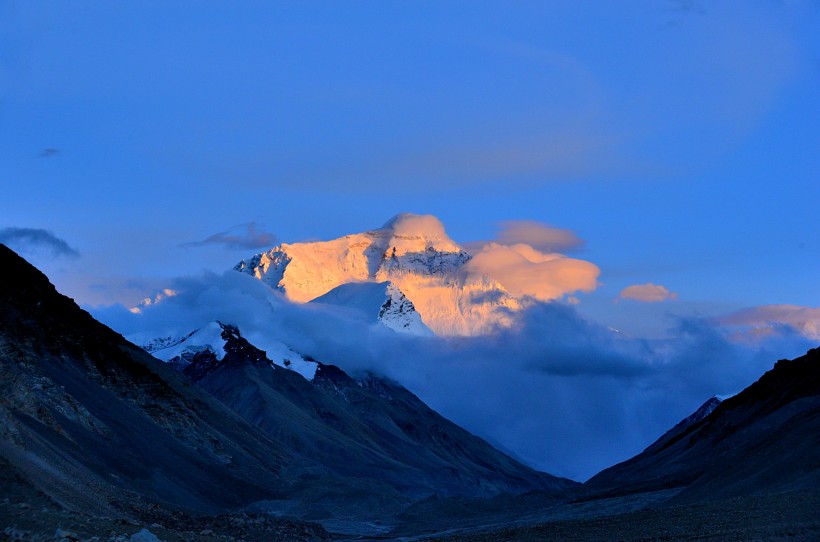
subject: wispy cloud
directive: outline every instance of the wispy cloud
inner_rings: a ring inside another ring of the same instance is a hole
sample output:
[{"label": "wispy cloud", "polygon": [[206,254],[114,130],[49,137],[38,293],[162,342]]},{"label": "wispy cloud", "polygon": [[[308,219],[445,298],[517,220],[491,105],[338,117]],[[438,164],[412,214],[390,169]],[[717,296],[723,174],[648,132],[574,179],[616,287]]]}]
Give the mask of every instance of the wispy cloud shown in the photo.
[{"label": "wispy cloud", "polygon": [[68,257],[75,258],[79,256],[79,252],[64,240],[48,230],[36,228],[7,227],[0,229],[0,243],[4,244],[20,252],[26,253],[37,252],[45,252],[52,256],[61,257]]},{"label": "wispy cloud", "polygon": [[633,285],[623,288],[619,294],[620,299],[626,299],[650,303],[659,302],[676,299],[678,294],[670,291],[664,286],[651,283],[644,283],[646,284]]},{"label": "wispy cloud", "polygon": [[784,325],[793,328],[802,335],[815,340],[820,340],[820,307],[815,308],[785,304],[750,307],[718,318],[717,322],[725,326],[731,326],[739,328],[747,334],[758,336],[771,334]]},{"label": "wispy cloud", "polygon": [[186,248],[210,245],[220,245],[229,249],[254,249],[266,247],[270,247],[278,243],[278,239],[275,234],[262,230],[256,222],[249,222],[233,227],[228,230],[214,234],[201,241],[189,242],[179,245]]},{"label": "wispy cloud", "polygon": [[572,230],[556,227],[530,220],[518,220],[501,222],[501,228],[497,236],[497,241],[502,244],[510,245],[518,243],[524,243],[541,251],[550,252],[562,252],[578,248],[584,245],[584,240],[577,236]]}]

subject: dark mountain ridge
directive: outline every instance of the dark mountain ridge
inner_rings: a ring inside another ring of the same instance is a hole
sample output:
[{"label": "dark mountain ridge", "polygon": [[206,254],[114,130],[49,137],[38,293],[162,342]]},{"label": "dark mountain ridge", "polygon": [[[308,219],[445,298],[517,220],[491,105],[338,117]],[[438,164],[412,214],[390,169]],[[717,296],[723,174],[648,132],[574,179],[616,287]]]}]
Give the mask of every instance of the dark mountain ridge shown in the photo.
[{"label": "dark mountain ridge", "polygon": [[394,383],[372,377],[355,381],[335,367],[322,364],[313,383],[286,369],[274,367],[234,329],[228,334],[228,355],[218,364],[192,363],[184,375],[130,343],[56,291],[45,276],[5,246],[0,246],[0,263],[6,272],[0,290],[0,478],[22,488],[18,481],[67,510],[98,517],[166,518],[180,514],[212,514],[244,510],[247,506],[299,516],[327,517],[339,513],[366,517],[380,509],[398,511],[416,497],[435,494],[480,496],[537,489],[557,489],[577,484],[526,468],[430,410],[412,394]]},{"label": "dark mountain ridge", "polygon": [[337,367],[320,363],[312,381],[270,362],[264,353],[246,341],[235,327],[222,324],[225,356],[219,361],[212,352],[204,351],[194,356],[191,363],[171,361],[198,384],[245,419],[265,431],[269,436],[324,470],[340,476],[374,480],[412,498],[420,498],[435,494],[487,497],[503,492],[514,493],[536,490],[559,490],[578,485],[574,482],[538,472],[519,463],[438,414],[399,384],[371,374],[354,380]]},{"label": "dark mountain ridge", "polygon": [[596,541],[696,540],[701,541],[732,540],[820,540],[820,518],[817,514],[820,489],[820,347],[794,360],[781,360],[759,380],[735,396],[721,402],[713,398],[634,458],[602,471],[582,486],[553,496],[535,493],[482,501],[457,499],[419,501],[407,510],[397,534],[407,535],[432,526],[445,535],[435,539],[454,542],[571,540]]},{"label": "dark mountain ridge", "polygon": [[0,256],[6,277],[0,284],[0,354],[3,360],[0,369],[0,451],[10,464],[33,480],[35,485],[66,506],[76,505],[89,512],[106,513],[146,500],[172,508],[211,512],[238,507],[262,498],[275,498],[285,491],[290,481],[282,466],[293,462],[291,453],[172,370],[97,321],[55,290],[45,276],[7,248],[0,245]]},{"label": "dark mountain ridge", "polygon": [[820,449],[817,445],[820,438],[820,347],[792,360],[781,360],[757,381],[740,393],[722,402],[707,416],[695,423],[674,428],[634,458],[604,470],[587,482],[586,486],[598,490],[606,489],[620,493],[645,491],[675,487],[684,488],[676,499],[682,503],[703,499],[785,491],[820,486]]},{"label": "dark mountain ridge", "polygon": [[[815,509],[820,495],[820,348],[794,360],[782,360],[753,385],[705,415],[683,421],[634,458],[599,473],[583,486],[526,468],[435,413],[399,384],[372,375],[353,379],[335,366],[320,364],[312,382],[287,369],[272,366],[265,353],[246,342],[237,329],[225,325],[226,356],[218,361],[204,353],[178,368],[155,359],[97,321],[55,290],[43,274],[0,244],[0,263],[7,272],[0,284],[0,479],[7,497],[0,501],[0,516],[7,522],[33,518],[54,504],[78,514],[90,533],[109,534],[114,518],[171,525],[164,540],[315,540],[329,537],[320,527],[277,519],[270,514],[250,515],[250,509],[324,520],[357,516],[356,529],[391,514],[392,524],[380,530],[379,539],[390,539],[383,529],[395,527],[394,535],[419,539],[419,533],[452,532],[454,524],[472,540],[587,539],[594,531],[599,539],[645,540],[671,532],[670,539],[715,540],[716,533],[735,533],[737,539],[778,539],[797,532],[795,539],[814,540],[820,532]],[[39,533],[53,536],[56,516],[50,515]]]}]

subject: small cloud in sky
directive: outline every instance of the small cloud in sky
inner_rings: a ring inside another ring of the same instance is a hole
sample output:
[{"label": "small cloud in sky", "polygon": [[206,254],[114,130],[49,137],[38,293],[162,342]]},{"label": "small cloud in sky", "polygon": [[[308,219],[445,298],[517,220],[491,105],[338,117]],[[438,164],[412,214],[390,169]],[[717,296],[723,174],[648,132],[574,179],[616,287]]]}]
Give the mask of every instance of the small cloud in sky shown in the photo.
[{"label": "small cloud in sky", "polygon": [[64,240],[48,230],[35,228],[7,227],[0,229],[0,242],[19,252],[26,253],[36,253],[43,252],[55,257],[68,257],[75,258],[79,256],[79,252],[71,246]]},{"label": "small cloud in sky", "polygon": [[56,155],[59,154],[60,150],[58,149],[49,147],[42,150],[38,153],[38,157],[41,158],[48,158]]},{"label": "small cloud in sky", "polygon": [[533,220],[512,220],[501,222],[496,238],[490,241],[479,241],[469,242],[464,245],[467,250],[473,252],[479,252],[486,245],[492,242],[505,245],[525,244],[542,252],[565,252],[582,247],[585,243],[573,230],[556,227]]},{"label": "small cloud in sky", "polygon": [[677,298],[678,294],[670,291],[664,286],[651,283],[636,285],[632,285],[625,288],[620,292],[619,299],[627,299],[649,303],[660,302]]},{"label": "small cloud in sky", "polygon": [[225,248],[230,249],[254,249],[273,246],[278,243],[278,239],[275,234],[261,230],[256,222],[251,222],[241,224],[222,232],[216,233],[201,241],[189,242],[179,245],[186,248],[210,245],[221,245]]},{"label": "small cloud in sky", "polygon": [[673,4],[677,10],[681,12],[692,13],[702,15],[706,13],[704,6],[699,2],[692,0],[671,0],[671,4]]},{"label": "small cloud in sky", "polygon": [[749,307],[718,318],[717,322],[722,325],[744,328],[746,333],[755,336],[766,335],[784,326],[789,326],[805,337],[816,340],[820,340],[820,307],[815,308],[786,304]]}]

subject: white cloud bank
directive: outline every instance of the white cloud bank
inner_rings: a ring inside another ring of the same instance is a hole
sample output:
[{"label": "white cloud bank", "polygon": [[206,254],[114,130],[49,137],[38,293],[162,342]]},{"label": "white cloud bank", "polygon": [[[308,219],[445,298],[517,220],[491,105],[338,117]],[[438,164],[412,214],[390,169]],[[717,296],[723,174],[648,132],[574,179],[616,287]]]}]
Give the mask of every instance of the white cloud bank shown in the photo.
[{"label": "white cloud bank", "polygon": [[535,302],[514,316],[514,326],[481,337],[407,337],[363,319],[354,312],[333,306],[291,303],[252,277],[232,271],[178,280],[169,286],[178,294],[142,308],[142,314],[132,314],[123,305],[92,309],[94,315],[123,334],[186,332],[216,320],[237,325],[249,340],[261,344],[274,339],[303,354],[353,373],[370,371],[396,379],[445,416],[490,441],[497,442],[536,468],[581,480],[636,453],[712,395],[738,392],[768,370],[776,359],[796,356],[815,345],[790,328],[781,328],[754,344],[731,342],[715,322],[687,319],[678,320],[670,340],[654,341],[627,338],[583,319],[572,307],[554,303]]},{"label": "white cloud bank", "polygon": [[748,336],[768,335],[778,333],[778,328],[788,326],[810,339],[820,340],[820,307],[815,308],[786,304],[750,307],[716,319],[720,324],[737,328],[741,332]]}]

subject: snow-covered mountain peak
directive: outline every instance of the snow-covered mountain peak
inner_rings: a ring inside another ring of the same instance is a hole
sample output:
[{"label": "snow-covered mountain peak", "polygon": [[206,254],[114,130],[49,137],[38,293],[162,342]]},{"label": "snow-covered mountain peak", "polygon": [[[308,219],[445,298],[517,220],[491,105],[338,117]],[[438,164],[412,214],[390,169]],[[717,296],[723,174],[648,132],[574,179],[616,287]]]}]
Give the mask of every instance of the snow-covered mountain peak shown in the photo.
[{"label": "snow-covered mountain peak", "polygon": [[[391,283],[406,299],[406,304],[391,304],[392,310],[411,307],[419,314],[424,325],[437,334],[448,335],[468,335],[477,334],[509,320],[509,311],[520,307],[520,301],[513,297],[497,282],[470,272],[465,266],[472,257],[448,236],[442,224],[435,216],[404,213],[391,218],[380,228],[327,241],[283,244],[239,262],[233,269],[252,275],[272,288],[282,292],[292,301],[303,303],[316,299],[343,285],[358,283]],[[357,286],[344,293],[358,292],[370,298],[374,293]],[[395,329],[415,326],[393,314],[402,323]],[[393,320],[381,314],[380,321],[391,327]]]},{"label": "snow-covered mountain peak", "polygon": [[240,262],[234,269],[253,275],[273,288],[284,292],[289,299],[298,302],[307,302],[328,292],[339,285],[352,282],[375,281],[382,282],[392,280],[393,276],[402,274],[441,275],[456,273],[470,259],[470,255],[448,237],[441,222],[431,215],[414,215],[405,213],[392,218],[381,228],[328,241],[289,244],[285,243]]}]

